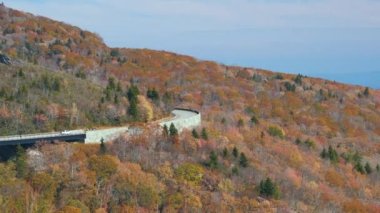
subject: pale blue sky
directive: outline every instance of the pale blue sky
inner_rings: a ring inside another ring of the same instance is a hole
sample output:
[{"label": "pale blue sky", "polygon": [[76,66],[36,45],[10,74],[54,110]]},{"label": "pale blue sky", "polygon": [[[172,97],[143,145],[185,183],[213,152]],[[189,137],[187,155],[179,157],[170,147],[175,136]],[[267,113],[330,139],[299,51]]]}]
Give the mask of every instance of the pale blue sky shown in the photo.
[{"label": "pale blue sky", "polygon": [[342,82],[357,84],[380,88],[380,0],[3,0],[7,6],[60,20],[100,34],[108,45],[116,47],[146,48],[171,51],[191,55],[201,59],[214,60],[226,64],[248,66],[325,78]]}]

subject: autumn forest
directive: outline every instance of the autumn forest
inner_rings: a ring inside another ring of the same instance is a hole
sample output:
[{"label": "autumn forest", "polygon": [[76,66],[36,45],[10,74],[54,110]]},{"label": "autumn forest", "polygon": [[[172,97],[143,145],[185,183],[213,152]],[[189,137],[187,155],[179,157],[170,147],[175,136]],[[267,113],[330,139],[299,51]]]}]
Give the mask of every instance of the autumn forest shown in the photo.
[{"label": "autumn forest", "polygon": [[[307,76],[273,72],[261,69],[229,66],[169,52],[144,49],[109,48],[98,35],[61,22],[0,6],[0,53],[10,58],[12,64],[0,64],[0,136],[80,129],[88,129],[128,125],[138,127],[143,134],[126,134],[109,143],[96,144],[68,143],[39,143],[33,146],[16,146],[14,155],[7,159],[2,156],[0,166],[0,212],[55,212],[59,213],[82,212],[305,212],[380,212],[380,91],[366,87],[349,85]],[[202,126],[178,133],[175,128],[162,128],[153,121],[168,117],[174,107],[190,108],[202,112]]]}]

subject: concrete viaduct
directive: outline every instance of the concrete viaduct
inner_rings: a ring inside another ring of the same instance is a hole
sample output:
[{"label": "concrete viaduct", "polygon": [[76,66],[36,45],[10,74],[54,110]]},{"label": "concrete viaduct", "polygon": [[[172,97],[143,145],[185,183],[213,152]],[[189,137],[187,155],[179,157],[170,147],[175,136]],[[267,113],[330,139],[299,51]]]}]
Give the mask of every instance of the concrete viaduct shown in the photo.
[{"label": "concrete viaduct", "polygon": [[[71,142],[94,143],[100,143],[101,138],[106,142],[110,141],[125,133],[128,133],[128,127],[118,127],[116,128],[112,128],[100,130],[87,131],[83,130],[76,130],[60,132],[44,133],[36,134],[22,135],[8,136],[0,137],[0,146],[19,145],[17,144],[24,145],[33,144],[44,141],[49,142],[60,141]],[[174,116],[173,118],[165,119],[160,121],[159,124],[161,126],[167,125],[169,127],[172,122],[180,132],[184,129],[188,129],[198,127],[201,123],[201,116],[200,112],[193,110],[180,108],[176,108],[171,112]]]},{"label": "concrete viaduct", "polygon": [[73,130],[75,131],[61,132],[43,133],[37,134],[21,135],[0,137],[0,146],[16,145],[20,144],[21,145],[34,144],[38,142],[44,142],[42,141],[51,142],[57,141],[76,142],[84,142],[86,137],[86,132],[83,130]]}]

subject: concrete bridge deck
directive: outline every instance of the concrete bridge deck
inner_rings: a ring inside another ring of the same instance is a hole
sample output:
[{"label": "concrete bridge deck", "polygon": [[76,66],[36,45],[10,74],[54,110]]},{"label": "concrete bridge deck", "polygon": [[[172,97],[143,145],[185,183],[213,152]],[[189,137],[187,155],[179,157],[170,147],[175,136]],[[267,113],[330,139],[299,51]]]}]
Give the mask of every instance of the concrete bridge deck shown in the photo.
[{"label": "concrete bridge deck", "polygon": [[56,141],[77,142],[84,142],[84,141],[86,137],[86,132],[83,130],[74,130],[72,131],[57,132],[45,133],[33,134],[8,136],[0,137],[0,146],[14,145],[21,144],[32,144],[36,143],[40,141],[50,141],[48,142]]},{"label": "concrete bridge deck", "polygon": [[[75,130],[60,132],[43,133],[37,134],[19,135],[0,137],[0,146],[14,145],[21,144],[32,144],[36,143],[40,141],[46,141],[50,142],[55,141],[78,142],[93,143],[99,143],[102,139],[106,142],[113,140],[121,135],[126,133],[133,134],[133,130],[126,127],[118,127],[95,130],[83,131],[85,130]],[[190,109],[176,108],[171,112],[174,116],[170,118],[161,120],[157,122],[160,126],[166,125],[169,127],[173,123],[180,133],[184,129],[189,129],[194,128],[201,125],[201,116],[200,112]]]}]

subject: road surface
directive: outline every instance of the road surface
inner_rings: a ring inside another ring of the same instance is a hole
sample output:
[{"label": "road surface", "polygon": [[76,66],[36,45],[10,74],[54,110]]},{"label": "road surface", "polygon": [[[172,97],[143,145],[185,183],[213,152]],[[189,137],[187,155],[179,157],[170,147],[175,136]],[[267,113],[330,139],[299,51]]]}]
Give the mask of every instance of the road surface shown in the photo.
[{"label": "road surface", "polygon": [[[128,126],[123,127],[108,128],[96,130],[90,130],[86,131],[82,130],[74,130],[59,132],[45,133],[25,135],[20,135],[0,137],[0,142],[2,141],[6,142],[21,139],[29,139],[40,138],[40,139],[53,137],[74,135],[79,134],[86,134],[85,144],[100,143],[102,139],[106,142],[111,141],[124,134],[136,134],[136,129],[131,128],[130,130]],[[184,129],[189,129],[197,127],[201,124],[201,116],[199,112],[191,110],[181,109],[176,109],[172,111],[173,117],[161,120],[156,122],[161,126],[167,125],[169,127],[173,123],[180,133]]]},{"label": "road surface", "polygon": [[160,122],[160,126],[164,126],[165,124],[168,128],[173,123],[178,130],[180,132],[185,129],[189,129],[194,128],[201,125],[201,116],[199,112],[193,110],[181,109],[176,109],[171,112],[174,116],[174,117],[167,120],[162,120],[164,121]]},{"label": "road surface", "polygon": [[0,142],[5,141],[3,142],[9,141],[13,141],[21,139],[35,139],[37,138],[43,140],[43,138],[48,138],[64,136],[75,135],[81,134],[85,134],[85,131],[83,130],[74,130],[70,131],[56,132],[47,133],[29,134],[18,135],[6,136],[0,136]]}]

